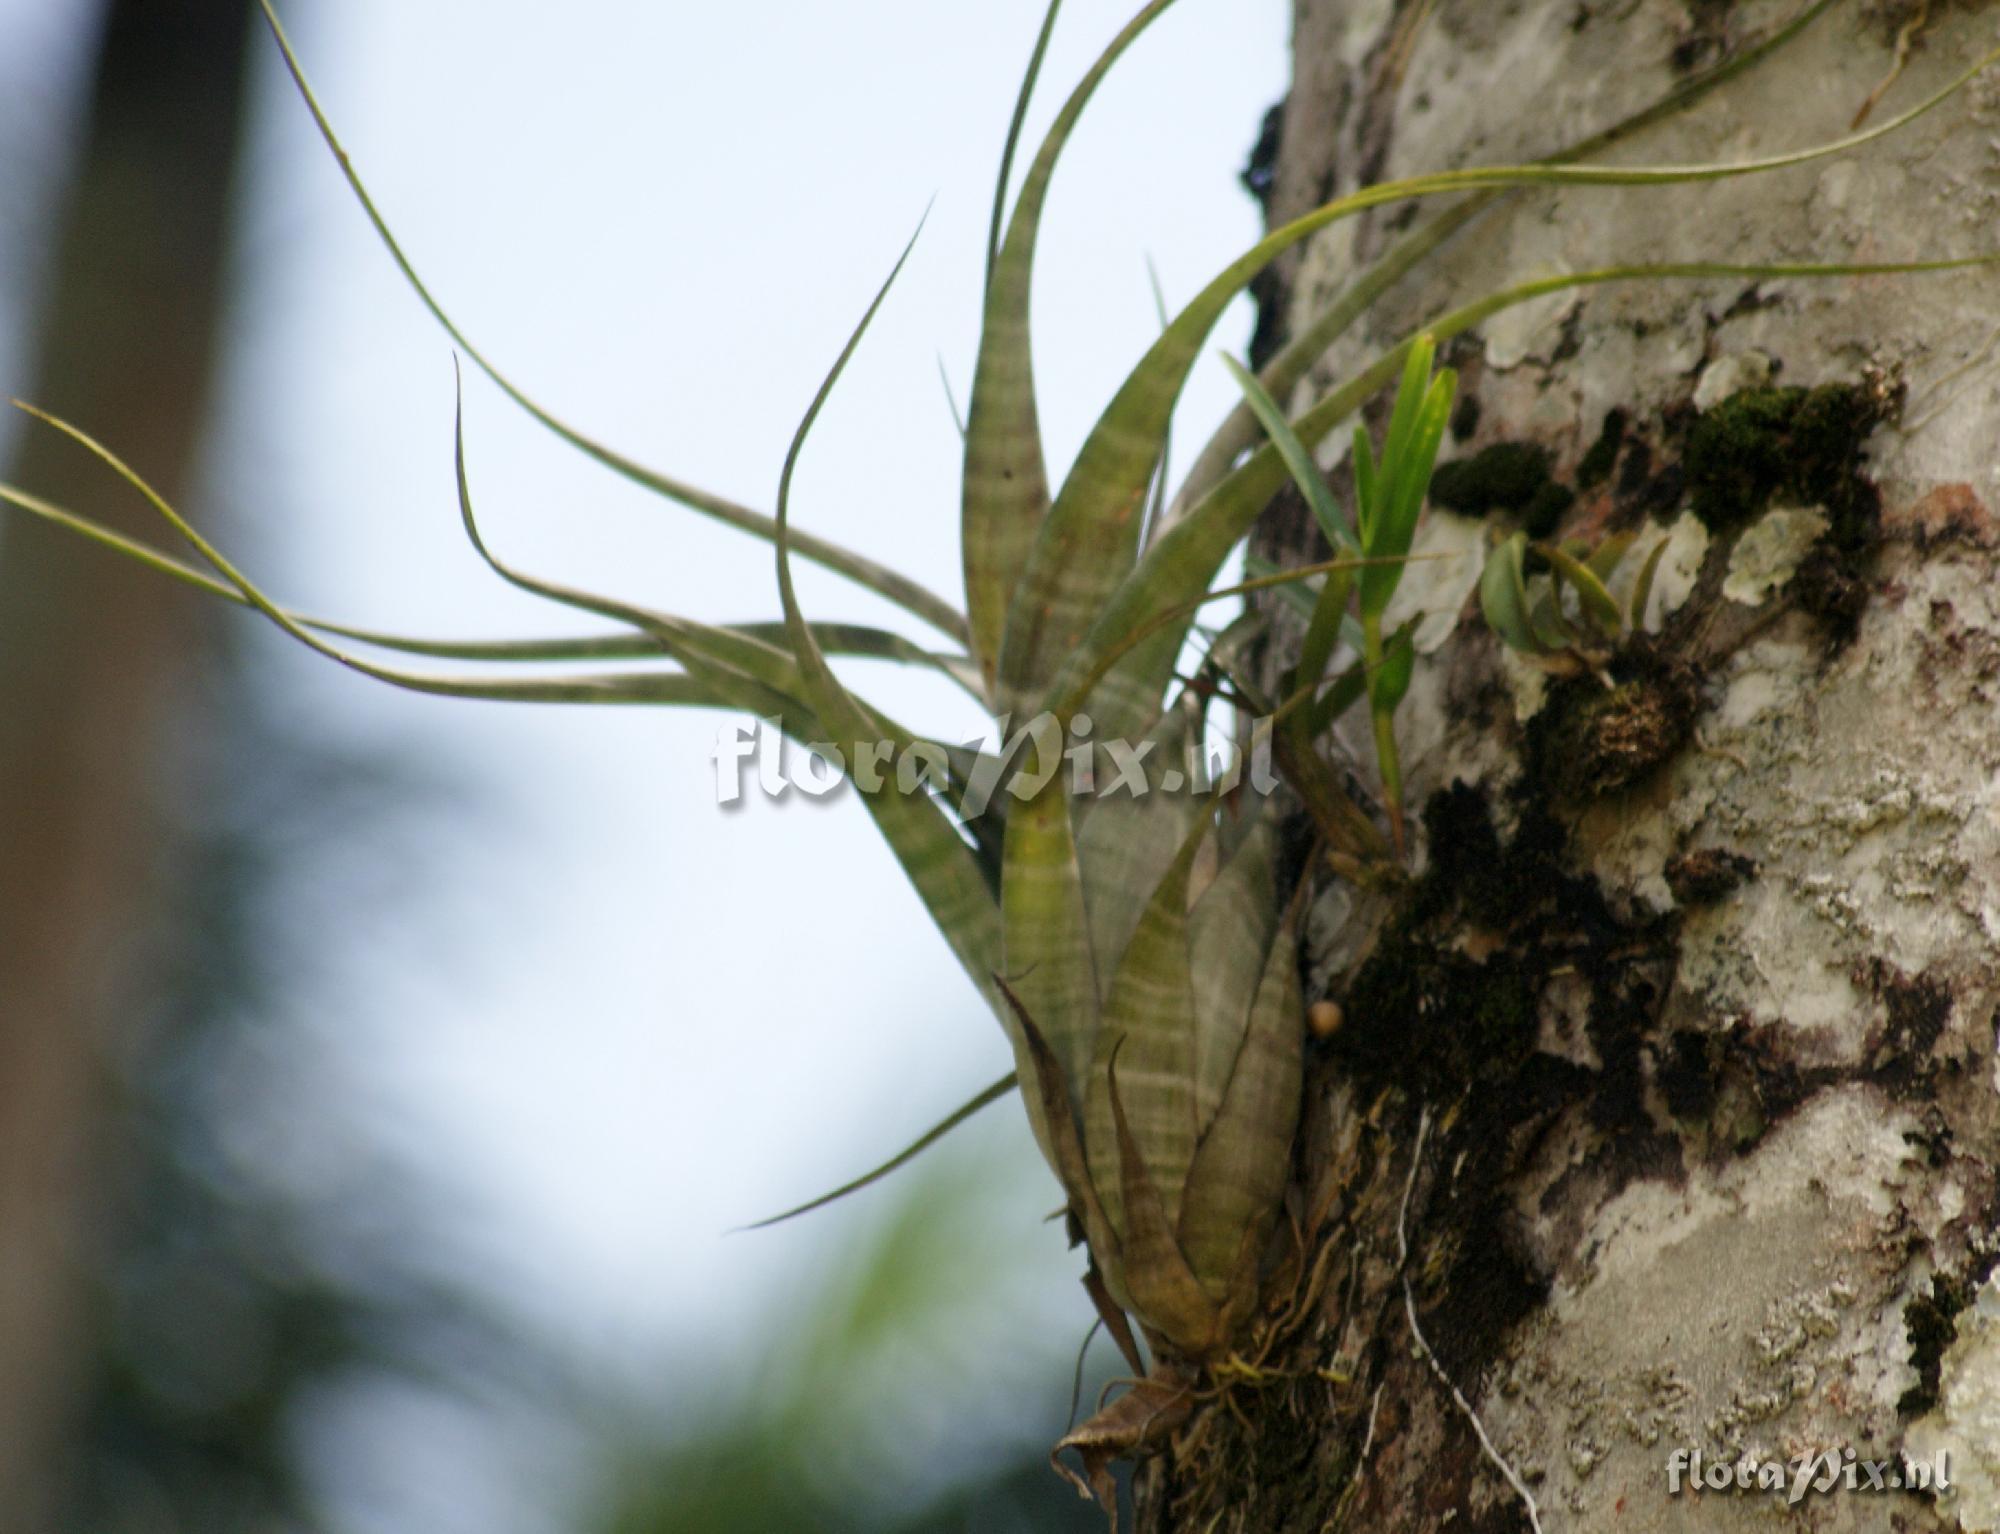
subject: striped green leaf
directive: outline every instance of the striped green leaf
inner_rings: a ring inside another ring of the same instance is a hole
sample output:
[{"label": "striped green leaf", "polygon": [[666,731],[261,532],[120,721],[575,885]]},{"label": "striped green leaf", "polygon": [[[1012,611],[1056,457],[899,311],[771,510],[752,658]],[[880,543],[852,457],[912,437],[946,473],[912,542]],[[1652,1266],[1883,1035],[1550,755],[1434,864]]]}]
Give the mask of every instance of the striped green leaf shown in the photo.
[{"label": "striped green leaf", "polygon": [[1196,1011],[1195,1108],[1198,1132],[1205,1135],[1213,1122],[1236,1062],[1272,939],[1275,920],[1275,829],[1271,813],[1262,805],[1254,805],[1252,826],[1208,888],[1200,894],[1189,916],[1189,949]]},{"label": "striped green leaf", "polygon": [[1184,842],[1148,904],[1113,975],[1103,1011],[1095,1055],[1085,1093],[1085,1138],[1092,1176],[1115,1226],[1129,1235],[1129,1213],[1122,1205],[1120,1158],[1110,1092],[1110,1067],[1115,1052],[1120,1062],[1123,1102],[1141,1149],[1146,1172],[1165,1203],[1169,1219],[1177,1218],[1181,1192],[1196,1144],[1195,1085],[1195,1006],[1187,937],[1189,884],[1192,865],[1210,829],[1204,820]]},{"label": "striped green leaf", "polygon": [[1202,1139],[1189,1173],[1178,1226],[1182,1248],[1205,1291],[1220,1303],[1240,1272],[1246,1238],[1254,1248],[1279,1206],[1290,1168],[1291,1144],[1299,1113],[1302,1069],[1302,1009],[1294,922],[1282,922],[1269,948],[1218,1111]]},{"label": "striped green leaf", "polygon": [[1022,769],[1033,777],[1049,771],[1047,782],[1029,800],[1011,803],[1007,814],[1001,884],[1005,971],[1022,1001],[1038,1021],[1073,1091],[1085,1076],[1098,1023],[1098,988],[1084,888],[1063,761],[1044,762],[1031,742]]},{"label": "striped green leaf", "polygon": [[1022,1044],[1020,1055],[1026,1068],[1019,1073],[1032,1124],[1038,1125],[1044,1155],[1065,1191],[1071,1216],[1087,1235],[1092,1254],[1109,1294],[1119,1307],[1129,1309],[1133,1303],[1124,1285],[1121,1264],[1122,1242],[1119,1229],[1112,1223],[1091,1173],[1082,1124],[1060,1066],[1036,1022],[1004,977],[996,977],[995,985]]},{"label": "striped green leaf", "polygon": [[979,351],[968,415],[963,480],[962,530],[971,652],[982,668],[997,712],[1017,712],[1014,699],[999,687],[999,661],[1010,602],[1048,507],[1048,486],[1035,398],[1029,319],[1035,249],[1046,196],[1060,155],[1091,97],[1117,59],[1174,0],[1152,0],[1114,39],[1064,103],[1029,168],[987,285]]},{"label": "striped green leaf", "polygon": [[[1177,706],[1165,712],[1136,748],[1146,750],[1147,795],[1095,792],[1081,805],[1077,837],[1090,937],[1101,995],[1109,987],[1142,916],[1192,830],[1200,807],[1193,795],[1161,793],[1158,782],[1168,765],[1184,763],[1193,723],[1190,711]],[[1108,788],[1111,777],[1106,763],[1095,765],[1100,789]]]},{"label": "striped green leaf", "polygon": [[[1128,1098],[1117,1073],[1122,1046],[1114,1049],[1104,1065],[1105,1096],[1111,1123],[1120,1208],[1123,1212],[1122,1267],[1134,1308],[1151,1331],[1161,1334],[1179,1351],[1191,1357],[1204,1357],[1220,1340],[1220,1314],[1203,1289],[1180,1246],[1173,1197],[1159,1184],[1145,1119],[1128,1112]],[[1134,1113],[1145,1094],[1133,1092]]]}]

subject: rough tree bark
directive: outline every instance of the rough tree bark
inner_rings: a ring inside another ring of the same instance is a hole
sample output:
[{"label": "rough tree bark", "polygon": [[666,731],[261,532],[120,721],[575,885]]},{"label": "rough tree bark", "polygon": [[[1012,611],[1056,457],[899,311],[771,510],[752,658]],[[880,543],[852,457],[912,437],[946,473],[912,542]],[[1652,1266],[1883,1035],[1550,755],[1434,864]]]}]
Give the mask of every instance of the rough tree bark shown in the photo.
[{"label": "rough tree bark", "polygon": [[[1342,1002],[1342,1029],[1315,1049],[1300,1160],[1301,1210],[1325,1207],[1323,1284],[1310,1325],[1138,1475],[1144,1530],[1512,1530],[1530,1526],[1516,1472],[1548,1530],[1991,1529],[2000,1524],[2000,1282],[1996,1280],[2000,954],[2000,600],[1995,587],[2000,277],[1972,275],[1604,288],[1520,310],[1452,349],[1465,397],[1445,449],[1460,515],[1433,506],[1428,545],[1463,550],[1493,522],[1671,536],[1649,636],[1621,655],[1613,680],[1547,683],[1501,649],[1469,601],[1472,560],[1422,567],[1420,600],[1440,608],[1400,730],[1422,828],[1414,889],[1378,902],[1335,889],[1314,911],[1310,994]],[[1296,0],[1296,87],[1278,115],[1266,196],[1274,223],[1366,181],[1449,166],[1527,160],[1640,108],[1797,9],[1727,0]],[[1481,217],[1326,361],[1322,383],[1439,309],[1525,276],[1625,259],[1900,260],[1994,249],[2000,90],[1983,81],[1932,118],[1858,155],[1719,186],[1521,195]],[[1884,111],[1918,99],[1994,43],[1991,5],[1840,4],[1754,73],[1614,153],[1629,164],[1734,159],[1839,137],[1910,43]],[[1868,1459],[1947,1452],[1953,1493],[1667,1494],[1670,1453],[1786,1461],[1850,1445]],[[1395,208],[1322,236],[1264,287],[1267,330],[1282,333],[1412,215]],[[1319,557],[1302,507],[1279,502],[1259,536],[1280,559]]]}]

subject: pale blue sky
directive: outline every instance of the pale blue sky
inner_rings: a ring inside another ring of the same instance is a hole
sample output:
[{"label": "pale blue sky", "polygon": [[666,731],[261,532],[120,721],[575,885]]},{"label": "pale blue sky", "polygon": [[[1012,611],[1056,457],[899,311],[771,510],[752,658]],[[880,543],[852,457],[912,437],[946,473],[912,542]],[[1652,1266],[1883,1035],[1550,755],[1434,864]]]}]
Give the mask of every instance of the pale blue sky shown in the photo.
[{"label": "pale blue sky", "polygon": [[[367,983],[305,998],[383,1137],[468,1191],[442,1241],[535,1322],[642,1378],[690,1344],[724,1348],[843,1239],[866,1208],[764,1235],[724,1238],[725,1229],[816,1192],[893,1148],[1009,1067],[1003,1043],[855,801],[716,809],[710,755],[721,717],[461,704],[388,692],[300,654],[274,663],[293,704],[344,736],[411,746],[473,787],[478,842],[427,860],[403,930],[341,971]],[[326,0],[298,13],[294,38],[359,167],[434,290],[497,361],[560,413],[660,468],[767,509],[794,420],[933,193],[938,201],[915,258],[817,432],[795,494],[801,524],[879,555],[957,599],[957,440],[936,379],[940,351],[963,398],[971,368],[991,178],[1040,5],[858,0],[845,4],[663,5],[634,0]],[[450,345],[407,294],[263,48],[237,326],[240,348],[215,461],[252,563],[284,597],[361,622],[439,632],[531,632],[576,626],[498,585],[461,542],[452,501]],[[1177,303],[1257,236],[1255,209],[1234,178],[1287,68],[1282,0],[1183,0],[1124,61],[1093,104],[1059,174],[1044,227],[1034,320],[1046,439],[1059,467],[1157,327],[1145,256]],[[555,442],[478,379],[467,392],[470,469],[491,541],[529,569],[705,618],[775,615],[769,550],[625,486]],[[1011,1103],[971,1132],[985,1156],[1022,1168],[993,1217],[1017,1223],[1030,1285],[1057,1319],[1089,1320],[1057,1228],[1040,1223],[1053,1191]],[[1069,0],[1048,62],[1029,143],[1133,1]],[[977,720],[942,686],[869,668],[856,674],[893,710],[954,735]],[[800,592],[814,616],[884,619],[880,604],[814,570]],[[49,27],[47,0],[0,0],[0,54]],[[1214,423],[1233,396],[1226,375],[1206,362],[1185,407],[1190,428]],[[1250,319],[1239,305],[1217,339],[1240,352]]]}]

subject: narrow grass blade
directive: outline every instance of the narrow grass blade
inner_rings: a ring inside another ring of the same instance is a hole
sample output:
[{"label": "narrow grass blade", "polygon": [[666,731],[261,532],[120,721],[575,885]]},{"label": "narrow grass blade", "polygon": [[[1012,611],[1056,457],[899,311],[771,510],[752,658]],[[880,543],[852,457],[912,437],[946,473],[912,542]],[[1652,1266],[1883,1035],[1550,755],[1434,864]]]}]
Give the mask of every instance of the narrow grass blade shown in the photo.
[{"label": "narrow grass blade", "polygon": [[1630,595],[1628,611],[1629,629],[1636,634],[1643,629],[1651,593],[1659,566],[1671,540],[1662,536],[1655,544],[1641,568]]},{"label": "narrow grass blade", "polygon": [[1291,429],[1281,409],[1249,370],[1225,353],[1221,359],[1237,383],[1260,426],[1279,453],[1292,478],[1304,496],[1331,550],[1359,555],[1362,550],[1341,511],[1331,488],[1310,452]]},{"label": "narrow grass blade", "polygon": [[[341,145],[270,0],[259,0],[284,62],[322,138],[384,246],[421,303],[457,345],[504,393],[540,424],[612,472],[652,492],[767,541],[775,538],[775,522],[768,516],[641,465],[562,420],[519,387],[458,327],[420,278]],[[794,532],[791,542],[799,555],[835,571],[901,607],[962,644],[967,634],[965,619],[951,605],[916,582],[866,557],[808,533]]]},{"label": "narrow grass blade", "polygon": [[1359,606],[1364,626],[1382,616],[1403,576],[1400,560],[1411,548],[1436,456],[1455,399],[1456,375],[1448,368],[1421,390],[1422,397],[1413,410],[1402,438],[1396,444],[1392,478],[1383,492],[1384,499],[1374,537],[1367,550],[1372,562],[1358,574]]},{"label": "narrow grass blade", "polygon": [[1356,424],[1353,435],[1351,462],[1356,491],[1356,524],[1364,547],[1373,537],[1374,519],[1381,502],[1374,448],[1364,424]]},{"label": "narrow grass blade", "polygon": [[1393,399],[1390,421],[1384,438],[1381,460],[1384,481],[1380,504],[1385,509],[1396,505],[1401,495],[1401,484],[1413,455],[1411,446],[1430,380],[1436,351],[1436,339],[1426,334],[1418,337],[1408,351],[1399,385]]},{"label": "narrow grass blade", "polygon": [[[765,700],[746,697],[705,677],[666,673],[524,679],[471,677],[411,671],[378,664],[332,643],[276,603],[238,569],[129,464],[76,425],[16,399],[18,408],[78,443],[142,496],[181,538],[223,578],[242,604],[253,608],[298,642],[356,673],[410,691],[463,698],[562,703],[639,702],[734,708],[755,713]],[[125,552],[143,547],[109,534],[96,540]],[[158,567],[176,563],[159,556],[143,561]],[[35,499],[8,495],[17,505]],[[192,571],[198,585],[208,579]]]},{"label": "narrow grass blade", "polygon": [[1019,1084],[1018,1073],[1011,1072],[990,1085],[881,1165],[829,1192],[784,1212],[741,1228],[745,1231],[765,1229],[828,1206],[885,1178],[908,1163],[986,1107],[1014,1092]]},{"label": "narrow grass blade", "polygon": [[1016,99],[1005,140],[995,190],[987,243],[985,286],[990,287],[999,256],[1006,219],[1006,204],[1013,166],[1025,120],[1060,11],[1061,0],[1050,0]]}]

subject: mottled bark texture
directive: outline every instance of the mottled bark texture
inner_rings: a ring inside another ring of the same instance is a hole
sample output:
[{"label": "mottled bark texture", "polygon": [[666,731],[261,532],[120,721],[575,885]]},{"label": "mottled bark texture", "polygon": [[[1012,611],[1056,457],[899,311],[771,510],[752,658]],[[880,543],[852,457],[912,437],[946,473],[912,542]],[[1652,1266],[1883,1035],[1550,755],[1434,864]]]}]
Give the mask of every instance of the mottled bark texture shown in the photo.
[{"label": "mottled bark texture", "polygon": [[[91,1202],[91,1130],[102,1093],[99,1052],[143,1009],[142,957],[163,838],[163,745],[188,634],[186,598],[166,584],[57,529],[9,516],[0,543],[0,1530],[50,1528],[44,1499],[84,1348],[80,1246]],[[54,231],[50,289],[39,316],[37,369],[10,386],[102,436],[171,496],[186,488],[195,458],[213,364],[226,244],[227,195],[237,138],[251,9],[244,0],[117,0],[106,6],[85,143]],[[142,537],[154,536],[141,506],[80,450],[39,427],[26,434],[12,476],[53,499]]]},{"label": "mottled bark texture", "polygon": [[[1325,1211],[1308,1322],[1140,1472],[1141,1528],[1176,1532],[1527,1528],[1527,1489],[1545,1530],[1988,1530],[2000,1525],[2000,1289],[1994,1269],[2000,1147],[2000,708],[1998,277],[1952,276],[1617,286],[1538,302],[1449,349],[1464,391],[1423,547],[1460,556],[1411,569],[1404,606],[1433,611],[1400,732],[1420,834],[1414,887],[1386,900],[1331,889],[1313,911],[1309,997],[1338,1000],[1345,1022],[1312,1052],[1297,1212]],[[1266,170],[1274,222],[1374,178],[1540,156],[1638,109],[1793,14],[1795,5],[1715,0],[1298,0],[1296,77]],[[1524,193],[1492,209],[1390,298],[1318,371],[1322,384],[1438,310],[1522,277],[1622,260],[1898,260],[1968,254],[2000,246],[2000,85],[1982,80],[1935,116],[1856,156],[1707,187]],[[1913,103],[1996,41],[1990,4],[1855,4],[1837,6],[1759,70],[1613,153],[1628,164],[1731,160],[1839,137],[1911,42],[1881,113]],[[1548,681],[1497,645],[1470,596],[1484,539],[1520,526],[1670,539],[1648,629],[1599,680]],[[1869,1459],[1947,1450],[1954,1493],[1667,1494],[1669,1454],[1781,1459],[1850,1445]],[[1295,325],[1416,213],[1402,206],[1322,235],[1264,289],[1275,334]],[[1303,509],[1280,502],[1260,531],[1265,551],[1293,563],[1320,553]]]}]

